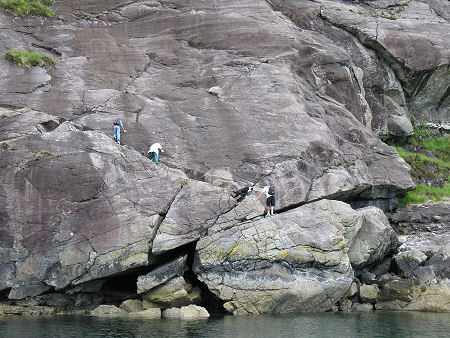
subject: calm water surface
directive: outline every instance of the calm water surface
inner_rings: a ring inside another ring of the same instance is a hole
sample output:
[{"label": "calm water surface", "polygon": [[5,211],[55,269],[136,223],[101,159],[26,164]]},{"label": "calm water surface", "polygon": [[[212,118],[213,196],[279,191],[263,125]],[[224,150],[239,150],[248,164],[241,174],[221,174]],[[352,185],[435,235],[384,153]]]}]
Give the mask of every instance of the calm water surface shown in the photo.
[{"label": "calm water surface", "polygon": [[14,317],[0,318],[0,337],[14,338],[43,337],[210,337],[214,338],[225,337],[450,337],[450,314],[407,312],[376,312],[372,313],[332,313],[256,316],[229,316],[213,317],[206,321],[148,320],[138,319],[106,318],[83,316],[25,317]]}]

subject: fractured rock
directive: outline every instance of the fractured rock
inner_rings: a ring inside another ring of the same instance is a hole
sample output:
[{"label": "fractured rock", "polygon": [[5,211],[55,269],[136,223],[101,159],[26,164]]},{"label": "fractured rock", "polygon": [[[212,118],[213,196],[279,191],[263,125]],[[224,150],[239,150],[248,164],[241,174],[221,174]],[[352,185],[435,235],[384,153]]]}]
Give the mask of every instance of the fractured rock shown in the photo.
[{"label": "fractured rock", "polygon": [[187,255],[177,258],[153,270],[147,274],[142,276],[139,276],[137,280],[137,294],[143,293],[150,290],[159,285],[160,285],[177,276],[180,278],[187,269],[186,260],[187,262]]},{"label": "fractured rock", "polygon": [[[378,227],[389,233],[389,225],[385,223],[382,227],[374,223],[387,221],[385,216],[373,208],[374,213],[370,215],[370,208],[356,211],[343,202],[322,200],[264,219],[258,219],[228,227],[218,224],[209,228],[208,234],[200,239],[196,249],[198,254],[194,262],[194,271],[210,290],[225,302],[224,307],[234,314],[279,312],[324,311],[332,307],[348,290],[353,280],[353,272],[348,252],[360,234],[374,234],[375,239],[370,238],[371,247],[362,246],[357,263],[362,265],[372,260],[371,255],[383,256],[383,248],[378,252],[372,248],[379,248],[383,237],[379,235]],[[377,231],[371,232],[370,226],[376,227]],[[360,231],[364,224],[365,232]],[[376,238],[381,241],[377,245]]]}]

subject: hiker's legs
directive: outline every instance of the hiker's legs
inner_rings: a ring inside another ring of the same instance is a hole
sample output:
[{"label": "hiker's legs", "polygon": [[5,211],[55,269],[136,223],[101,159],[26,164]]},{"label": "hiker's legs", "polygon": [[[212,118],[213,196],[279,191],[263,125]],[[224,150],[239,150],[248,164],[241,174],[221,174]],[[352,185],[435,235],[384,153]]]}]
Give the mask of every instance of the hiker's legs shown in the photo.
[{"label": "hiker's legs", "polygon": [[114,135],[113,137],[116,142],[120,143],[120,126],[116,126],[115,124],[114,129]]},{"label": "hiker's legs", "polygon": [[273,211],[275,204],[275,197],[273,196],[269,196],[267,199],[267,203],[268,213],[272,215],[274,214]]},{"label": "hiker's legs", "polygon": [[153,152],[153,157],[152,161],[156,163],[158,163],[158,154],[155,152]]}]

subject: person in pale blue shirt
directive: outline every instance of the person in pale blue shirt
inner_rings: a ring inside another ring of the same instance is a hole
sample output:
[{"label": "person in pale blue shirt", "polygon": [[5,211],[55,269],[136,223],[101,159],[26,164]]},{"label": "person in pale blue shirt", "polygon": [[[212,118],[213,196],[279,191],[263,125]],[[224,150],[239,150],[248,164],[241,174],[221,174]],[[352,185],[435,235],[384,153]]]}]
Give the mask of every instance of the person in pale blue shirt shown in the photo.
[{"label": "person in pale blue shirt", "polygon": [[161,145],[158,143],[153,143],[147,153],[150,158],[151,158],[153,162],[158,163],[159,161],[159,151],[164,152]]},{"label": "person in pale blue shirt", "polygon": [[114,141],[116,141],[119,145],[120,143],[120,134],[121,128],[125,134],[126,130],[125,130],[122,122],[120,119],[113,122],[114,131],[113,136]]}]

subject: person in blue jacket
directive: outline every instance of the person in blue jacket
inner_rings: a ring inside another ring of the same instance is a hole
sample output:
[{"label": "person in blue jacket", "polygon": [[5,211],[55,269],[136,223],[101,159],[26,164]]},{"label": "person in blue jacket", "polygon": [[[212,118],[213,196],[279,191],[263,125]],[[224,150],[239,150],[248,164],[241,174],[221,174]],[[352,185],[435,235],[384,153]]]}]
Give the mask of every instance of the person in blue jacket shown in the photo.
[{"label": "person in blue jacket", "polygon": [[114,141],[116,141],[119,145],[120,143],[120,134],[121,128],[125,134],[126,130],[125,130],[122,122],[120,119],[113,122],[114,131],[113,136]]}]

